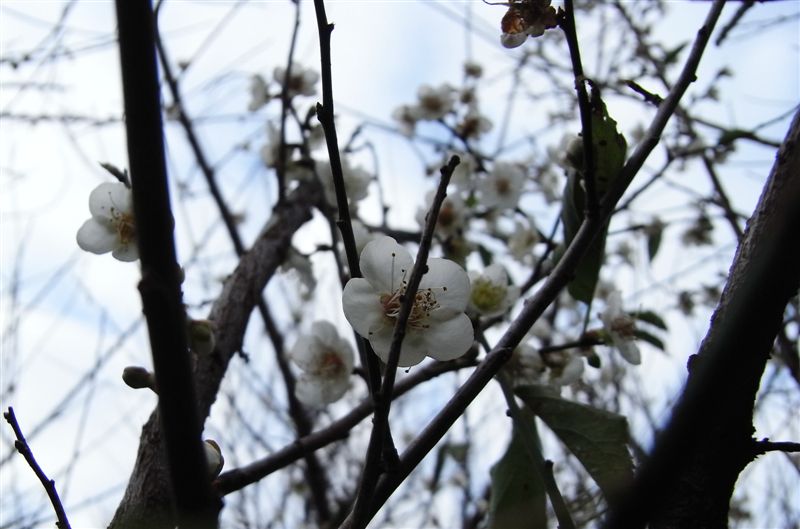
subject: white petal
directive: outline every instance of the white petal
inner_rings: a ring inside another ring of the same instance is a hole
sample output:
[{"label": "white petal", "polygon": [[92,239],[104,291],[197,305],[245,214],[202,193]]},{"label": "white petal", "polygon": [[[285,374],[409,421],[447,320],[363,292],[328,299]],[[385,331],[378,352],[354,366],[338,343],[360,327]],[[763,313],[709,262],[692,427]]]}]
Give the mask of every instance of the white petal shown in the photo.
[{"label": "white petal", "polygon": [[492,283],[506,287],[508,283],[508,277],[507,273],[505,269],[502,265],[496,263],[487,267],[483,272],[483,276],[490,280]]},{"label": "white petal", "polygon": [[89,208],[92,216],[111,220],[116,217],[114,210],[125,213],[129,213],[132,208],[132,200],[130,190],[123,184],[119,182],[107,182],[101,184],[91,192],[89,200]]},{"label": "white petal", "polygon": [[338,378],[330,379],[305,375],[301,375],[296,382],[295,393],[298,399],[304,404],[315,407],[321,407],[327,404],[335,401],[342,397],[349,387],[349,378]]},{"label": "white petal", "polygon": [[380,302],[378,294],[367,280],[362,278],[353,278],[348,281],[343,291],[342,300],[345,316],[348,321],[361,336],[369,339],[369,330],[378,326],[383,318],[383,308]]},{"label": "white petal", "polygon": [[117,246],[112,252],[112,256],[118,260],[124,262],[131,262],[136,261],[139,257],[138,250],[138,246],[133,242],[126,244]]},{"label": "white petal", "polygon": [[307,335],[301,335],[296,341],[289,352],[289,356],[294,363],[304,371],[311,371],[316,356],[314,351],[315,345],[313,338]]},{"label": "white petal", "polygon": [[432,318],[439,320],[449,318],[460,312],[464,312],[470,297],[470,283],[467,273],[457,264],[450,260],[434,258],[428,260],[428,271],[422,278],[420,285],[420,290],[432,288],[439,306],[432,314]]},{"label": "white petal", "polygon": [[616,336],[616,333],[612,333],[614,344],[626,361],[633,365],[639,365],[641,362],[641,354],[637,345],[631,340]]},{"label": "white petal", "polygon": [[106,224],[99,222],[94,218],[86,221],[77,232],[76,240],[80,248],[91,253],[100,254],[106,253],[113,250],[118,243],[117,234]]},{"label": "white petal", "polygon": [[433,323],[425,334],[428,347],[427,355],[441,361],[451,360],[463,356],[472,345],[474,336],[472,324],[467,314],[462,313],[447,321]]},{"label": "white petal", "polygon": [[402,284],[403,279],[410,275],[413,262],[408,251],[396,242],[392,237],[382,236],[374,239],[365,246],[360,258],[360,266],[363,277],[371,283],[375,289],[382,293],[389,293],[398,289]]}]

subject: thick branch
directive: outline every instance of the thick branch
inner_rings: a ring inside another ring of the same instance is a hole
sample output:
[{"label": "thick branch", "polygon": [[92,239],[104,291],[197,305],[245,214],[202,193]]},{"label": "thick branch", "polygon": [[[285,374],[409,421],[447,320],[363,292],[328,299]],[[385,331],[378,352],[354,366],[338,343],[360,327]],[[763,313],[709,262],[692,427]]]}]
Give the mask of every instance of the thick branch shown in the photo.
[{"label": "thick branch", "polygon": [[221,504],[210,486],[201,434],[200,422],[196,413],[196,398],[186,334],[186,321],[180,288],[179,270],[173,239],[174,223],[170,205],[164,152],[158,72],[156,63],[154,19],[150,2],[131,2],[117,0],[117,12],[128,151],[131,172],[134,212],[142,273],[139,288],[148,329],[159,396],[158,410],[163,431],[173,498],[181,525],[203,528],[217,527],[217,517]]},{"label": "thick branch", "polygon": [[649,462],[642,468],[628,495],[608,524],[612,528],[641,528],[649,518],[654,528],[681,527],[726,527],[729,501],[738,475],[754,457],[752,417],[757,390],[787,303],[800,287],[800,247],[796,243],[800,228],[800,147],[800,116],[797,112],[735,258],[728,282],[699,353],[691,359],[686,387],[667,428],[658,441]]}]

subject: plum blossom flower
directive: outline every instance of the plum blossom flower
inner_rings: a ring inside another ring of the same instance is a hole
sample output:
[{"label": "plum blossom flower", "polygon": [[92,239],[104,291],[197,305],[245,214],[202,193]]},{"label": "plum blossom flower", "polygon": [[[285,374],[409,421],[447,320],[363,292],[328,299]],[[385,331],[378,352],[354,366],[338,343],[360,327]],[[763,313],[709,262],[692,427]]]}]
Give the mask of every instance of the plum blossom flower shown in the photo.
[{"label": "plum blossom flower", "polygon": [[[453,235],[462,231],[465,226],[467,213],[464,201],[456,195],[445,197],[444,203],[443,201],[437,220],[436,229],[437,234],[445,237]],[[429,207],[420,207],[415,214],[415,218],[420,227],[424,228]],[[431,189],[426,195],[425,201],[426,205],[432,204],[436,191]]]},{"label": "plum blossom flower", "polygon": [[542,384],[557,388],[563,386],[569,385],[579,380],[584,372],[584,363],[581,355],[573,353],[568,350],[550,351],[543,354],[529,344],[521,344],[514,351],[506,367],[516,385]]},{"label": "plum blossom flower", "polygon": [[132,194],[130,189],[120,182],[107,182],[101,184],[92,191],[89,200],[89,207],[92,218],[86,221],[77,232],[77,242],[80,248],[91,253],[100,254],[111,252],[113,257],[121,261],[130,262],[138,259],[138,248],[136,242],[136,233],[132,207]]},{"label": "plum blossom flower", "polygon": [[251,77],[250,84],[250,94],[251,98],[247,109],[252,112],[257,111],[268,103],[270,99],[268,87],[264,78],[260,75],[255,75]]},{"label": "plum blossom flower", "polygon": [[[473,327],[465,312],[470,292],[468,276],[460,266],[446,259],[432,258],[427,261],[427,271],[423,276],[414,299],[399,357],[398,366],[405,367],[419,364],[427,355],[444,362],[464,355],[473,343]],[[377,354],[384,362],[388,361],[389,351],[395,322],[400,312],[413,262],[409,252],[390,237],[381,236],[368,243],[361,254],[360,265],[364,278],[352,278],[345,286],[343,294],[343,306],[346,317],[356,331],[368,340]]]},{"label": "plum blossom flower", "polygon": [[319,73],[311,69],[306,69],[301,66],[293,63],[288,80],[286,77],[286,69],[282,67],[275,67],[273,74],[274,80],[282,87],[286,89],[290,98],[298,95],[311,96],[316,95],[316,84],[319,79]]},{"label": "plum blossom flower", "polygon": [[641,355],[637,345],[634,341],[635,337],[635,322],[633,318],[622,310],[622,303],[620,291],[614,291],[607,297],[607,305],[605,311],[600,315],[606,332],[611,340],[613,345],[621,354],[626,361],[633,365],[638,365],[641,361]]},{"label": "plum blossom flower", "polygon": [[310,335],[300,336],[288,355],[303,372],[296,382],[295,393],[300,401],[310,406],[319,407],[334,402],[342,397],[349,387],[354,361],[354,355],[350,343],[340,337],[334,325],[326,321],[317,321],[312,324]]},{"label": "plum blossom flower", "polygon": [[528,0],[520,3],[512,3],[501,21],[501,44],[507,48],[514,48],[519,46],[526,40],[528,36],[535,37],[541,36],[548,29],[557,26],[557,13],[551,5],[551,0]]},{"label": "plum blossom flower", "polygon": [[422,85],[418,90],[418,104],[416,108],[417,112],[418,118],[424,120],[436,120],[442,118],[453,110],[455,99],[455,89],[446,83],[436,88],[426,85]]},{"label": "plum blossom flower", "polygon": [[510,284],[506,270],[500,264],[492,264],[486,268],[482,274],[470,271],[471,289],[469,307],[469,311],[485,316],[495,316],[505,313],[519,297],[519,288]]},{"label": "plum blossom flower", "polygon": [[509,253],[519,262],[524,263],[532,257],[533,250],[540,239],[538,231],[534,226],[529,226],[519,221],[515,221],[515,230],[509,235],[508,242]]},{"label": "plum blossom flower", "polygon": [[519,165],[502,162],[497,162],[491,173],[484,179],[479,182],[479,189],[482,195],[481,204],[489,208],[508,209],[516,207],[525,181],[525,172]]},{"label": "plum blossom flower", "polygon": [[[358,202],[367,196],[367,190],[372,177],[368,172],[359,166],[353,167],[347,158],[343,157],[341,161],[343,177],[346,191],[351,210],[355,209]],[[329,205],[335,206],[337,203],[335,190],[330,162],[326,161],[318,161],[316,164],[316,170],[323,188],[325,198]]]},{"label": "plum blossom flower", "polygon": [[412,136],[415,130],[416,124],[420,117],[417,107],[409,105],[402,105],[393,111],[392,116],[393,119],[398,122],[399,128],[402,134],[408,137]]}]

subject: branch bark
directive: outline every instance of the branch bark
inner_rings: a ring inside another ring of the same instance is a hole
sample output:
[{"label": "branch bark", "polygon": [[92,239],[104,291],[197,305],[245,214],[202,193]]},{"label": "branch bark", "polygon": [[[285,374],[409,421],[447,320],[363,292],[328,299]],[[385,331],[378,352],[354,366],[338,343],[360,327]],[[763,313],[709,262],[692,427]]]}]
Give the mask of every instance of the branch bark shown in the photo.
[{"label": "branch bark", "polygon": [[[241,349],[243,337],[249,318],[267,283],[285,257],[293,234],[310,218],[313,206],[321,197],[318,185],[301,184],[274,213],[250,251],[243,255],[236,269],[226,282],[222,292],[214,305],[208,318],[217,324],[216,347],[211,355],[199,357],[195,373],[197,392],[197,408],[199,417],[207,417],[230,359]],[[124,496],[109,527],[113,529],[124,528],[173,529],[175,525],[171,509],[165,462],[160,451],[161,430],[158,423],[158,412],[155,410],[143,428],[136,462]]]},{"label": "branch bark", "polygon": [[800,117],[797,111],[736,255],[726,287],[699,352],[690,359],[688,380],[668,426],[657,442],[651,458],[643,467],[626,497],[609,519],[608,528],[640,528],[649,520],[653,529],[726,527],[730,500],[739,473],[760,453],[753,435],[753,411],[759,385],[787,303],[800,287],[800,246],[796,243],[800,229]]}]

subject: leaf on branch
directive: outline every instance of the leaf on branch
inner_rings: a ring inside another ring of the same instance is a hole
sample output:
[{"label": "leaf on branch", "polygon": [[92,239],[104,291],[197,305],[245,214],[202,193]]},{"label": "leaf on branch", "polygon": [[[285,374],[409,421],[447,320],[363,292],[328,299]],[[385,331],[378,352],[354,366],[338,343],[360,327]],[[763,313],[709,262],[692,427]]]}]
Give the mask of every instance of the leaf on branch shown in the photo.
[{"label": "leaf on branch", "polygon": [[[606,107],[599,95],[599,91],[592,90],[592,139],[595,171],[594,176],[598,199],[602,198],[617,177],[624,164],[627,148],[626,140],[617,130],[617,124],[608,114]],[[608,224],[594,241],[578,265],[573,279],[568,286],[568,291],[574,299],[590,304],[593,298],[604,256]],[[562,214],[565,236],[565,247],[571,243],[585,217],[586,204],[587,198],[584,183],[583,163],[574,170],[569,172],[564,194]]]},{"label": "leaf on branch", "polygon": [[662,330],[668,330],[667,324],[659,315],[652,311],[647,310],[645,311],[639,311],[629,312],[630,316],[638,320],[649,324]]},{"label": "leaf on branch", "polygon": [[[504,456],[491,468],[491,497],[489,511],[489,529],[547,529],[546,502],[546,493],[540,471],[535,468],[534,464],[525,447],[521,433],[516,425]],[[530,422],[535,429],[535,423],[532,419]],[[534,433],[538,439],[538,434]]]},{"label": "leaf on branch", "polygon": [[628,437],[627,421],[625,417],[586,405],[563,399],[550,389],[538,386],[525,386],[516,389],[516,393],[527,405],[561,440],[578,459],[597,483],[606,498],[612,497],[633,478],[633,462],[627,447]]},{"label": "leaf on branch", "polygon": [[638,339],[646,342],[652,345],[658,349],[662,351],[666,350],[664,341],[652,334],[646,331],[637,328],[634,332],[634,336]]}]

